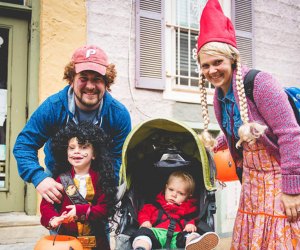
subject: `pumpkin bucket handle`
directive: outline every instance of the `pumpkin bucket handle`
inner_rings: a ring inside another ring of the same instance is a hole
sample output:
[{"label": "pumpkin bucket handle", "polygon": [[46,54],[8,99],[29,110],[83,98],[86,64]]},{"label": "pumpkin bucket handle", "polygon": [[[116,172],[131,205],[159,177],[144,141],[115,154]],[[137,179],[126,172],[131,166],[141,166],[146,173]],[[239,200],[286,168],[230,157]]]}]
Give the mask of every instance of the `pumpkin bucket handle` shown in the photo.
[{"label": "pumpkin bucket handle", "polygon": [[[54,236],[53,243],[53,247],[55,245],[55,241],[57,236],[62,224],[60,224],[57,229],[56,231],[56,235]],[[71,247],[70,247],[70,250],[74,249]]]}]

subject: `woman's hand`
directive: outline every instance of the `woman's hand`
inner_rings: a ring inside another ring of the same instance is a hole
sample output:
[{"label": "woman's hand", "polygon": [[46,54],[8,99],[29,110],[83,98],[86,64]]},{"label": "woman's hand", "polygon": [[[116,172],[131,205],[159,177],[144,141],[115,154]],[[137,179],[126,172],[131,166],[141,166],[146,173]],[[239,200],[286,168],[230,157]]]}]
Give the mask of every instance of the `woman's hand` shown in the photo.
[{"label": "woman's hand", "polygon": [[297,221],[300,217],[300,194],[295,195],[291,194],[291,195],[282,193],[281,200],[285,210],[285,212],[289,222],[293,222]]}]

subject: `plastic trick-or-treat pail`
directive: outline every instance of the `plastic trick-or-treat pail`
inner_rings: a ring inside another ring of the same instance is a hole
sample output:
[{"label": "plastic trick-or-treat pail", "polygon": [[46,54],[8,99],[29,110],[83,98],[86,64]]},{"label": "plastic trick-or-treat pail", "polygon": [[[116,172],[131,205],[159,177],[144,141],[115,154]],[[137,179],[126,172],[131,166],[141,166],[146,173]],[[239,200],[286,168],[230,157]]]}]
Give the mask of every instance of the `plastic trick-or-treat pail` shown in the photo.
[{"label": "plastic trick-or-treat pail", "polygon": [[216,179],[223,182],[226,182],[238,180],[238,177],[236,173],[236,167],[228,148],[224,150],[221,150],[216,152],[214,155],[214,159],[216,167]]},{"label": "plastic trick-or-treat pail", "polygon": [[35,246],[34,250],[83,250],[82,244],[75,237],[64,235],[48,235],[50,236],[45,236],[39,240]]}]

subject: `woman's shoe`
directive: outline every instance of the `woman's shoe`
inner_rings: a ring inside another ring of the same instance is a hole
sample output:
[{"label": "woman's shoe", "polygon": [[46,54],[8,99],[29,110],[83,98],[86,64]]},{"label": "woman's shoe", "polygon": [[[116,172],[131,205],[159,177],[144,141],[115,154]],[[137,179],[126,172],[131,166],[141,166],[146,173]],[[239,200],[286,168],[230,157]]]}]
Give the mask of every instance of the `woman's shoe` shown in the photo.
[{"label": "woman's shoe", "polygon": [[219,237],[216,233],[212,232],[208,232],[192,240],[187,244],[185,249],[188,250],[211,250],[213,249],[218,245],[219,241]]}]

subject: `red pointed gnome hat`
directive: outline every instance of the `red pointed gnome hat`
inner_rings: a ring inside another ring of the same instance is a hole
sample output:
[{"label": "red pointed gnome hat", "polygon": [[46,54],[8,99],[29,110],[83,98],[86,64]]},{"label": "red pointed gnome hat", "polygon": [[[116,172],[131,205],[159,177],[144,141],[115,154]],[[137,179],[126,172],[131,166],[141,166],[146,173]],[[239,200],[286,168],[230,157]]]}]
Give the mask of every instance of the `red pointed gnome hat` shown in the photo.
[{"label": "red pointed gnome hat", "polygon": [[198,43],[197,54],[202,46],[209,42],[223,42],[231,45],[237,48],[236,42],[235,31],[232,23],[229,18],[225,16],[220,5],[218,0],[209,0],[203,10],[200,20],[200,32],[198,38]]}]

